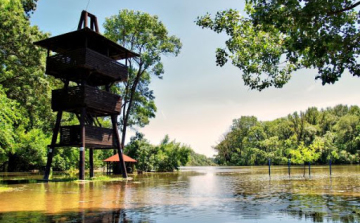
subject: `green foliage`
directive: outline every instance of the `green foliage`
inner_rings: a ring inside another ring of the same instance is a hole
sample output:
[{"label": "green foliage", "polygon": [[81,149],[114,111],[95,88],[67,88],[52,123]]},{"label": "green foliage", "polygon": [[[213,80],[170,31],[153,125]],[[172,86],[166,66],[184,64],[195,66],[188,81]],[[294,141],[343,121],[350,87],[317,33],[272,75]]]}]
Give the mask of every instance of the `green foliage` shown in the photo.
[{"label": "green foliage", "polygon": [[267,121],[263,122],[259,121],[254,117],[243,117],[234,120],[229,132],[226,133],[221,141],[214,147],[218,152],[215,161],[221,165],[262,165],[266,164],[268,158],[272,158],[272,163],[277,164],[286,164],[289,157],[294,164],[301,164],[307,162],[326,164],[331,157],[334,163],[360,163],[360,115],[358,106],[350,106],[338,105],[333,108],[328,108],[320,111],[314,107],[308,109],[304,112],[290,114],[285,118],[280,118],[273,121]]},{"label": "green foliage", "polygon": [[0,84],[0,164],[6,161],[8,153],[14,153],[16,148],[15,144],[16,135],[14,126],[17,122],[19,118],[15,115],[18,111],[18,105],[14,100],[8,99]]},{"label": "green foliage", "polygon": [[30,14],[34,12],[36,10],[37,2],[39,0],[21,0],[21,1],[24,11],[29,18],[30,16]]},{"label": "green foliage", "polygon": [[55,82],[44,74],[44,69],[45,53],[40,49],[36,48],[32,43],[36,41],[48,37],[38,30],[37,26],[31,26],[26,17],[19,1],[12,1],[8,4],[2,1],[0,4],[1,11],[0,18],[0,44],[1,48],[0,53],[0,83],[5,90],[7,97],[17,101],[21,106],[21,115],[25,117],[23,120],[26,130],[36,127],[44,128],[43,126],[51,127],[43,124],[51,122],[53,117],[51,114],[50,103],[51,85]]},{"label": "green foliage", "polygon": [[24,170],[41,169],[46,163],[47,145],[51,144],[50,143],[50,136],[46,135],[39,129],[33,129],[29,131],[25,131],[21,128],[16,130],[17,140],[16,138],[17,143],[16,144],[17,151],[15,153],[11,153],[10,157],[11,163],[9,164],[12,170]]},{"label": "green foliage", "polygon": [[344,1],[340,0],[330,1],[325,0],[311,1],[294,0],[290,1],[277,0],[273,1],[253,0],[246,0],[246,17],[241,16],[238,11],[231,9],[218,12],[213,19],[210,14],[197,18],[196,24],[204,28],[208,28],[218,33],[225,32],[230,38],[225,42],[226,48],[216,50],[216,64],[222,66],[230,59],[234,65],[242,70],[245,84],[252,89],[260,90],[272,86],[280,88],[289,81],[292,72],[302,68],[312,68],[317,69],[319,73],[316,79],[321,79],[323,84],[335,83],[347,69],[353,76],[359,76],[360,72],[357,58],[360,50],[358,42],[359,30],[359,14],[356,10],[360,3],[355,1],[348,0]]},{"label": "green foliage", "polygon": [[46,153],[46,148],[49,142],[49,134],[53,117],[50,107],[50,99],[51,87],[57,83],[52,79],[44,74],[44,67],[45,53],[33,45],[33,42],[47,37],[47,35],[38,30],[37,26],[31,26],[28,20],[28,13],[35,9],[36,1],[26,1],[14,0],[10,1],[2,0],[0,4],[1,11],[0,16],[0,60],[0,123],[1,127],[0,134],[0,166],[6,165],[9,171],[22,170],[27,170],[35,168],[40,168],[44,165]]},{"label": "green foliage", "polygon": [[150,144],[150,142],[144,138],[144,135],[140,133],[136,133],[136,136],[132,137],[131,137],[130,141],[125,148],[124,153],[125,153],[129,156],[137,160],[136,167],[137,169],[145,171],[150,171],[155,169],[156,161],[156,151],[154,146]]},{"label": "green foliage", "polygon": [[1,185],[3,186],[0,186],[0,194],[2,192],[6,192],[14,190],[14,189],[5,185],[6,186]]},{"label": "green foliage", "polygon": [[151,145],[144,137],[144,135],[140,133],[137,133],[136,136],[132,137],[129,144],[125,148],[125,153],[138,161],[136,164],[137,169],[145,171],[151,171],[170,172],[176,170],[181,166],[184,166],[188,163],[192,149],[189,147],[176,142],[175,140],[171,141],[167,135],[165,137],[158,146]]}]

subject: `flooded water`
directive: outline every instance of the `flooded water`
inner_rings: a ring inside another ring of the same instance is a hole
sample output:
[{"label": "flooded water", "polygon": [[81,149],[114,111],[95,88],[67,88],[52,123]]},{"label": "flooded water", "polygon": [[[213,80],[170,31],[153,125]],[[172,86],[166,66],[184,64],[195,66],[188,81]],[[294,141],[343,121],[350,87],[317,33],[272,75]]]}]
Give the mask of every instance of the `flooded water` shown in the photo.
[{"label": "flooded water", "polygon": [[42,175],[16,175],[0,173],[1,182],[14,190],[6,192],[0,192],[0,222],[150,222],[288,222],[360,222],[360,165],[352,166],[333,166],[331,178],[328,166],[312,166],[310,177],[307,166],[305,170],[300,166],[291,168],[291,176],[289,177],[287,167],[272,167],[270,178],[266,167],[185,167],[175,173],[150,173],[139,175],[133,175],[133,180],[125,182],[89,182],[53,182],[45,183],[37,181],[41,179]]}]

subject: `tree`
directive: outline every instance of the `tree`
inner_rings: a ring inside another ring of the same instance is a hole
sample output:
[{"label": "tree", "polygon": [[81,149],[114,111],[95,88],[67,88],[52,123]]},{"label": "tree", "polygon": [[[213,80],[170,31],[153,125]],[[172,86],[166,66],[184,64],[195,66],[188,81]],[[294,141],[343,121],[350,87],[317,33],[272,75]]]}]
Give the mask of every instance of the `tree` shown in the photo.
[{"label": "tree", "polygon": [[5,90],[7,97],[17,101],[23,109],[21,110],[28,123],[25,130],[29,130],[34,127],[46,128],[50,129],[50,126],[44,123],[51,123],[53,116],[51,112],[50,104],[51,87],[54,82],[52,78],[46,76],[44,73],[45,52],[39,48],[35,47],[33,42],[48,37],[35,26],[31,26],[25,15],[20,1],[0,1],[0,7],[1,11],[0,18],[0,51],[0,84]]},{"label": "tree", "polygon": [[50,106],[50,102],[51,86],[55,83],[52,78],[48,77],[44,73],[45,52],[35,47],[32,42],[45,38],[49,35],[43,33],[35,26],[31,26],[28,19],[31,12],[36,6],[36,1],[28,0],[13,0],[9,1],[3,0],[0,3],[0,77],[0,99],[1,103],[0,120],[1,125],[0,134],[0,165],[7,163],[9,171],[16,170],[26,170],[30,168],[40,168],[43,164],[43,160],[46,154],[45,150],[51,129],[50,123],[52,123],[53,117]]},{"label": "tree", "polygon": [[154,146],[149,143],[144,137],[144,135],[140,133],[136,133],[136,136],[132,137],[129,144],[126,146],[125,151],[126,153],[138,161],[136,164],[137,168],[144,171],[150,171],[152,170],[170,172],[178,169],[180,165],[184,165],[184,166],[188,163],[192,149],[189,147],[180,143],[175,142],[175,140],[171,141],[167,134],[158,146]]},{"label": "tree", "polygon": [[191,152],[191,148],[185,145],[181,145],[181,143],[177,143],[174,139],[172,142],[167,134],[156,149],[157,165],[157,171],[163,171],[170,172],[174,170],[178,170],[181,165],[185,166],[189,160],[190,152]]},{"label": "tree", "polygon": [[161,56],[166,55],[178,55],[182,46],[180,41],[177,37],[168,35],[168,31],[162,22],[159,21],[157,16],[152,16],[143,12],[128,10],[121,10],[119,14],[106,19],[104,24],[105,32],[105,36],[125,47],[130,50],[140,54],[140,58],[134,58],[129,61],[129,75],[128,80],[123,86],[118,85],[118,90],[123,99],[123,111],[121,119],[121,130],[122,134],[121,143],[122,149],[124,146],[127,127],[137,125],[141,127],[148,124],[150,118],[155,116],[156,108],[154,101],[153,91],[148,87],[151,80],[151,76],[155,76],[161,79],[164,72],[163,65],[161,61]]},{"label": "tree", "polygon": [[19,118],[16,114],[18,111],[18,106],[16,102],[7,98],[5,93],[0,84],[0,165],[5,162],[8,158],[8,154],[15,151],[15,130],[14,126],[16,122],[17,122]]},{"label": "tree", "polygon": [[28,17],[30,17],[30,13],[31,14],[36,10],[37,2],[39,0],[21,0],[22,5],[25,13],[27,16]]},{"label": "tree", "polygon": [[243,78],[246,85],[253,89],[262,90],[271,86],[280,88],[289,81],[292,72],[302,68],[313,68],[319,70],[316,79],[322,79],[322,84],[335,83],[347,69],[353,76],[360,76],[360,67],[356,61],[360,51],[359,42],[359,13],[354,9],[359,6],[360,2],[351,0],[336,0],[332,1],[322,0],[312,1],[292,0],[288,1],[280,0],[267,1],[263,0],[246,0],[246,6],[245,11],[249,17],[240,16],[239,12],[232,9],[218,12],[213,19],[210,14],[197,18],[196,24],[204,28],[208,28],[218,33],[225,32],[229,37],[226,43],[226,48],[216,50],[216,65],[223,66],[230,59],[232,63],[243,71]]},{"label": "tree", "polygon": [[140,170],[146,171],[150,171],[155,169],[155,158],[156,152],[154,146],[150,144],[150,142],[146,139],[142,133],[137,132],[135,136],[131,138],[125,149],[126,154],[133,158],[137,160],[136,167]]}]

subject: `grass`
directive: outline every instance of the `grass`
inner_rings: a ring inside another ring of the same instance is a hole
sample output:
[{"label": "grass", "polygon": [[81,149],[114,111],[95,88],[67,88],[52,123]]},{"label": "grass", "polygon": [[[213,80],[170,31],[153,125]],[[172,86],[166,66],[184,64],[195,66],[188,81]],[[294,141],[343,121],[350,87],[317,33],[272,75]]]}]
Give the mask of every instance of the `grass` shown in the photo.
[{"label": "grass", "polygon": [[119,177],[100,176],[97,177],[93,177],[91,178],[89,177],[85,178],[85,180],[80,180],[76,178],[54,178],[49,180],[49,182],[73,182],[77,183],[90,182],[101,182],[101,181],[105,182],[118,181],[123,182],[134,179],[130,177],[127,178],[127,179],[120,177]]},{"label": "grass", "polygon": [[101,176],[97,176],[99,177],[87,178],[87,180],[92,181],[122,181],[133,180],[131,179],[133,178],[129,177],[126,179],[121,177],[117,177]]},{"label": "grass", "polygon": [[13,190],[13,188],[10,188],[6,186],[0,186],[0,193],[3,192],[5,192]]}]

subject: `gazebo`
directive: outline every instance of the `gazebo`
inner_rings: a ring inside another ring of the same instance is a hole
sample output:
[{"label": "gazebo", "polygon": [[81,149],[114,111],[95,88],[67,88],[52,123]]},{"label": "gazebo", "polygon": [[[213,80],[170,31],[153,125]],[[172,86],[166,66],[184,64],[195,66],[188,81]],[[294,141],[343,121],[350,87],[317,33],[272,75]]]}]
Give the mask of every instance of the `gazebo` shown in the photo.
[{"label": "gazebo", "polygon": [[[132,173],[134,169],[134,165],[137,161],[134,159],[124,154],[123,153],[123,158],[126,166],[127,172]],[[118,153],[104,160],[103,161],[107,163],[107,173],[110,173],[110,169],[109,167],[111,163],[116,162],[120,162]]]}]

